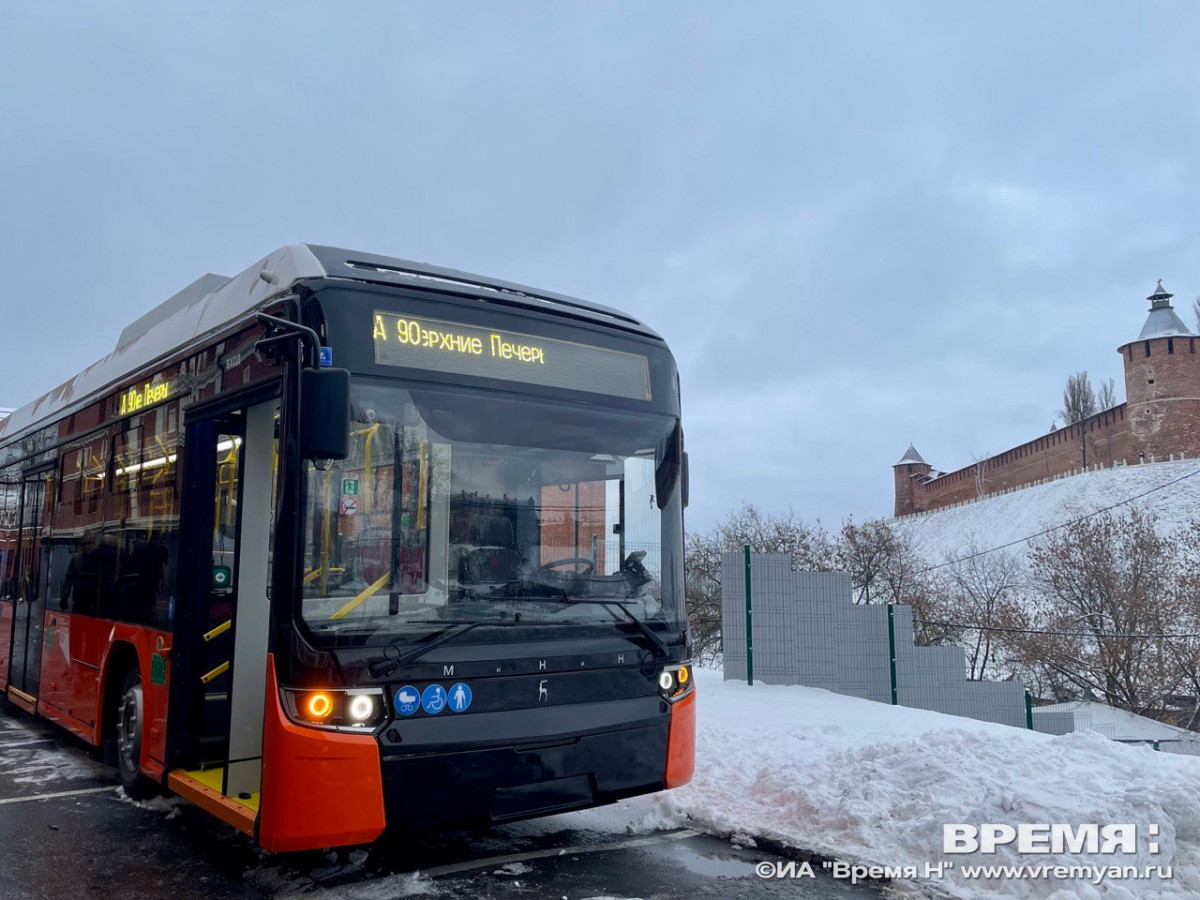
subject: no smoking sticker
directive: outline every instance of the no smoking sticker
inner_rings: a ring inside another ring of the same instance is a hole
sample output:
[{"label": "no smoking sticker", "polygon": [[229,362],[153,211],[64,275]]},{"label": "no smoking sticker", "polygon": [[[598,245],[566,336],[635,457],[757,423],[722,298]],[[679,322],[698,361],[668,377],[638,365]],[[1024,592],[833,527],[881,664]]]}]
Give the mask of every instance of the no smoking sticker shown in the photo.
[{"label": "no smoking sticker", "polygon": [[357,497],[353,496],[346,496],[341,499],[339,508],[342,515],[351,517],[357,515],[359,511],[359,502]]}]

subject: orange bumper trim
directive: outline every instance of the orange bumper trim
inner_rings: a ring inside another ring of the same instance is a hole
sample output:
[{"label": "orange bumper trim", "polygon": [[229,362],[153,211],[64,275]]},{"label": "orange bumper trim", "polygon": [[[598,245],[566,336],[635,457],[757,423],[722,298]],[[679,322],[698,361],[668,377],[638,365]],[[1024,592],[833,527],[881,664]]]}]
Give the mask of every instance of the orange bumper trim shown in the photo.
[{"label": "orange bumper trim", "polygon": [[673,704],[671,708],[665,781],[667,789],[679,787],[688,784],[693,778],[695,766],[696,724],[696,690],[694,686],[692,692],[686,697]]}]

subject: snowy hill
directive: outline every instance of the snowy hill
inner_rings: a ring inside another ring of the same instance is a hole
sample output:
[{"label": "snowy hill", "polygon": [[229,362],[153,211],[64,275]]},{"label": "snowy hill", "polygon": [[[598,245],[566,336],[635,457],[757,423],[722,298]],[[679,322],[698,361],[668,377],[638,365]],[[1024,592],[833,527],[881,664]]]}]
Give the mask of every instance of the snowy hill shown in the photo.
[{"label": "snowy hill", "polygon": [[[1016,541],[1078,517],[1145,494],[1131,504],[1158,516],[1160,531],[1170,531],[1200,516],[1200,459],[1113,468],[1081,474],[1033,486],[951,508],[892,520],[893,525],[912,538],[914,546],[930,563],[941,563],[949,552],[961,552],[974,541],[979,549],[987,549]],[[1027,543],[1012,548],[1012,553],[1023,556]]]}]

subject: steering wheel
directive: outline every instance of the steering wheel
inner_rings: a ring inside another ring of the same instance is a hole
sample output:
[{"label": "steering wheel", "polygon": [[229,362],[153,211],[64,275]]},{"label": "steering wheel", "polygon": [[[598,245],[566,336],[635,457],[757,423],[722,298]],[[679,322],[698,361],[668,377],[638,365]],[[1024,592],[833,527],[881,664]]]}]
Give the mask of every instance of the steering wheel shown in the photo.
[{"label": "steering wheel", "polygon": [[592,574],[595,570],[595,562],[589,558],[581,557],[567,557],[551,562],[543,564],[539,566],[539,571],[549,571],[570,565],[575,567],[573,574],[582,576]]}]

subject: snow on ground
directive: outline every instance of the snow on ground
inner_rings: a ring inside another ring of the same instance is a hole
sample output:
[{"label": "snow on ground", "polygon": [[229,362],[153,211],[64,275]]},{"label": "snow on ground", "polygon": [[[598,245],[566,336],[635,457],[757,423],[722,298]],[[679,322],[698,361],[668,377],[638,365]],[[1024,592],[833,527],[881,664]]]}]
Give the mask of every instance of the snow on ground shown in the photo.
[{"label": "snow on ground", "polygon": [[[1128,466],[1085,473],[939,511],[893,520],[894,525],[913,539],[915,547],[930,563],[941,563],[948,552],[961,552],[973,541],[981,550],[1003,545],[1184,478],[1131,504],[1158,516],[1160,532],[1172,531],[1197,517],[1200,506],[1200,474],[1187,478],[1182,477],[1200,471],[1200,460],[1189,460]],[[1011,551],[1022,556],[1029,544],[1020,544]]]},{"label": "snow on ground", "polygon": [[[719,834],[761,836],[845,860],[900,866],[952,859],[956,864],[941,881],[929,882],[951,896],[966,898],[1107,898],[1200,897],[1200,760],[1119,744],[1088,732],[1057,737],[926,711],[890,706],[810,688],[724,683],[719,672],[698,671],[699,728],[696,778],[688,787],[620,804],[637,830],[688,825]],[[943,856],[942,826],[953,823],[1137,824],[1138,852],[1129,855],[1061,854],[1019,856],[1010,846],[991,856]],[[965,879],[959,870],[962,864],[1173,866],[1172,881],[1107,881],[1094,888],[1082,882],[1047,879]],[[1148,825],[1158,825],[1159,854],[1149,853]]]},{"label": "snow on ground", "polygon": [[86,759],[80,759],[74,754],[60,750],[49,752],[36,740],[6,743],[0,749],[0,774],[13,783],[44,787],[59,781],[90,778],[96,775],[99,766]]}]

